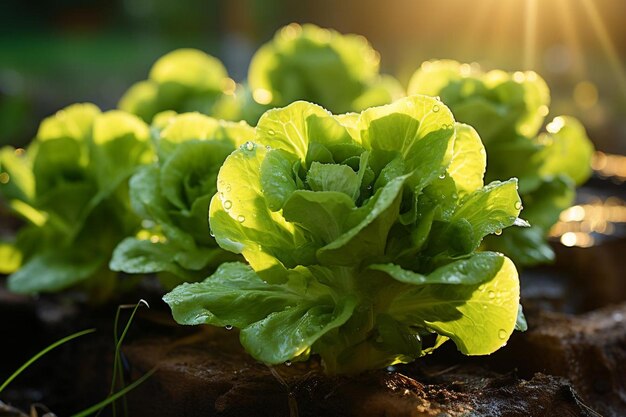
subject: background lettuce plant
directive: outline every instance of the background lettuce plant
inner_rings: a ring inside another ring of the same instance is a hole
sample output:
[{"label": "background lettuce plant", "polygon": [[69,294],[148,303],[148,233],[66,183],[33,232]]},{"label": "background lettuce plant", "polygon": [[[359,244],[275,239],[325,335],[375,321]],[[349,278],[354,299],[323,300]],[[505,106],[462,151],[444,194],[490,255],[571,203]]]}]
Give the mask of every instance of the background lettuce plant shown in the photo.
[{"label": "background lettuce plant", "polygon": [[220,248],[209,232],[207,214],[210,201],[216,191],[218,171],[226,158],[235,148],[253,137],[255,131],[246,124],[221,121],[196,113],[188,113],[159,120],[164,126],[154,134],[155,145],[159,157],[158,162],[141,168],[130,180],[130,195],[133,209],[147,221],[147,229],[138,237],[128,237],[116,248],[110,264],[111,269],[131,273],[159,273],[166,286],[185,281],[196,281],[210,275],[221,262],[239,260],[237,256]]},{"label": "background lettuce plant", "polygon": [[210,116],[227,120],[244,120],[255,125],[263,112],[273,107],[284,106],[296,100],[305,100],[317,103],[337,113],[362,110],[369,107],[388,103],[404,94],[402,87],[393,77],[379,74],[379,56],[363,36],[345,35],[309,24],[303,25],[291,24],[279,30],[271,41],[262,46],[254,55],[249,68],[247,82],[238,85],[228,77],[226,70],[219,60],[198,50],[190,49],[180,49],[167,54],[158,60],[151,69],[148,80],[138,82],[127,91],[119,102],[119,108],[139,116],[150,124],[156,115],[165,111],[186,112],[197,111]]},{"label": "background lettuce plant", "polygon": [[531,228],[515,228],[508,230],[501,236],[487,239],[486,243],[489,248],[504,252],[520,265],[530,265],[553,260],[554,255],[546,240],[548,231],[558,219],[560,212],[572,204],[575,196],[575,186],[584,183],[591,174],[591,160],[593,148],[582,125],[572,117],[558,116],[548,123],[544,133],[540,130],[549,111],[548,107],[550,99],[549,89],[543,79],[534,72],[519,72],[509,73],[497,70],[484,72],[476,65],[462,64],[455,61],[443,60],[426,62],[413,75],[408,88],[409,94],[425,94],[440,97],[443,102],[451,108],[457,120],[470,124],[478,131],[486,147],[488,160],[486,178],[492,180],[514,177],[519,178],[519,190],[525,207],[524,216],[530,223]]},{"label": "background lettuce plant", "polygon": [[359,111],[369,107],[389,103],[403,94],[403,89],[394,78],[379,73],[380,56],[363,36],[339,33],[333,30],[323,29],[311,24],[300,25],[291,24],[278,30],[273,39],[261,47],[252,58],[248,74],[248,86],[253,99],[246,108],[248,115],[248,119],[257,119],[262,112],[272,107],[285,106],[297,100],[306,100],[320,105],[335,113]]},{"label": "background lettuce plant", "polygon": [[171,110],[178,113],[196,111],[226,119],[238,118],[240,110],[233,96],[236,86],[235,82],[229,78],[226,70],[221,61],[199,50],[191,49],[178,49],[165,55],[155,62],[150,71],[148,80],[140,81],[129,88],[121,99],[118,105],[120,109],[139,116],[147,123],[151,123],[155,115],[161,112]]},{"label": "background lettuce plant", "polygon": [[128,195],[128,179],[139,165],[151,162],[154,156],[150,143],[149,127],[137,117],[120,111],[101,112],[96,106],[89,104],[77,104],[64,109],[42,122],[36,137],[27,150],[6,147],[0,150],[0,170],[5,180],[0,185],[0,193],[12,211],[26,222],[11,245],[5,244],[0,263],[5,266],[5,273],[12,273],[7,284],[12,291],[23,293],[34,293],[59,290],[78,285],[96,300],[106,298],[117,284],[116,275],[107,268],[108,260],[113,249],[122,238],[134,233],[140,225],[140,218],[131,211]]},{"label": "background lettuce plant", "polygon": [[204,282],[181,285],[164,297],[178,323],[239,327],[241,343],[255,359],[270,364],[306,359],[312,352],[321,355],[327,372],[353,372],[413,360],[452,339],[460,351],[468,355],[489,354],[505,344],[516,325],[525,326],[519,305],[519,284],[516,269],[509,259],[494,252],[476,252],[483,237],[517,223],[521,206],[515,179],[483,186],[486,153],[474,128],[456,123],[448,108],[433,97],[415,96],[358,113],[334,116],[318,106],[303,101],[264,113],[259,122],[253,139],[228,156],[218,175],[218,187],[210,207],[210,225],[220,246],[245,257],[249,264],[226,263]]}]

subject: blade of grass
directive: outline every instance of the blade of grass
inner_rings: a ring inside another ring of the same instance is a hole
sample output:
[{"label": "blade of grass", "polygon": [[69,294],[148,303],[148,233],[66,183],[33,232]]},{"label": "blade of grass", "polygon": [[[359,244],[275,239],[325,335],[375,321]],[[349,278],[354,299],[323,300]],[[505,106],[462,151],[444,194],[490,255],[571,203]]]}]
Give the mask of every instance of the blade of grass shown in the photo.
[{"label": "blade of grass", "polygon": [[105,407],[115,401],[119,398],[124,396],[130,391],[138,386],[150,377],[156,370],[156,368],[154,368],[132,383],[121,390],[110,396],[109,396],[104,400],[70,417],[86,417],[96,412],[97,411],[101,411]]},{"label": "blade of grass", "polygon": [[95,332],[95,329],[88,329],[73,334],[59,340],[53,343],[32,357],[26,362],[10,376],[6,379],[2,385],[0,385],[0,393],[20,374],[25,370],[32,364],[40,358],[52,350],[74,339],[82,336],[88,334]]},{"label": "blade of grass", "polygon": [[[109,395],[112,395],[115,391],[116,384],[117,382],[122,389],[124,386],[124,381],[123,374],[121,371],[122,366],[120,354],[121,346],[128,331],[133,321],[135,315],[139,307],[142,305],[149,307],[148,303],[141,298],[135,305],[120,305],[117,310],[114,322],[113,331],[114,335],[115,353],[113,364],[112,379]],[[118,336],[119,321],[122,308],[123,310],[129,308],[134,308],[121,335]],[[116,416],[116,405],[113,401],[112,408],[112,413],[114,417]],[[126,409],[126,403],[124,403],[124,409]],[[119,381],[117,381],[118,377],[119,373]]]}]

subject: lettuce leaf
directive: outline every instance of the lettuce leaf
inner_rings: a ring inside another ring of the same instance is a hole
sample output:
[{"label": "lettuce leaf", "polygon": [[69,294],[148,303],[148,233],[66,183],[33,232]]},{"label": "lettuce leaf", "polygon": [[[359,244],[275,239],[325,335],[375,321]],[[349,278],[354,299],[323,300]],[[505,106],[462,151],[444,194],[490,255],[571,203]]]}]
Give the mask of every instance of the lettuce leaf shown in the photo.
[{"label": "lettuce leaf", "polygon": [[240,259],[231,253],[219,248],[208,227],[207,214],[210,201],[216,191],[218,171],[226,157],[239,146],[254,135],[254,131],[247,124],[220,121],[197,113],[188,113],[179,115],[170,115],[160,130],[156,130],[153,138],[159,158],[158,162],[143,167],[130,179],[130,198],[134,211],[142,217],[147,225],[137,237],[129,237],[119,244],[113,254],[110,264],[111,270],[132,273],[159,273],[167,287],[185,281],[197,281],[212,273],[222,262]]},{"label": "lettuce leaf", "polygon": [[186,48],[175,50],[158,59],[151,69],[147,80],[139,81],[128,89],[119,101],[118,108],[138,116],[146,122],[151,123],[156,115],[161,112],[170,110],[180,113],[197,111],[210,115],[230,119],[237,119],[240,111],[233,95],[236,85],[234,81],[229,78],[225,68],[219,60],[199,50]]},{"label": "lettuce leaf", "polygon": [[208,219],[220,247],[242,255],[250,265],[227,263],[202,282],[181,285],[164,297],[179,324],[205,324],[240,328],[240,342],[253,357],[268,364],[307,359],[310,354],[319,354],[328,373],[354,372],[412,360],[430,352],[451,339],[463,354],[489,354],[505,344],[519,319],[519,280],[512,262],[501,254],[476,251],[484,237],[517,223],[521,206],[515,179],[482,186],[486,155],[475,129],[456,123],[449,109],[434,97],[414,96],[355,114],[336,117],[312,103],[300,102],[266,112],[260,119],[253,138],[227,157],[217,177],[217,191],[211,201]]},{"label": "lettuce leaf", "polygon": [[56,291],[80,285],[95,301],[106,299],[119,284],[107,267],[107,262],[114,247],[125,237],[133,234],[139,229],[140,219],[130,209],[127,180],[139,167],[152,161],[154,157],[149,138],[149,128],[138,117],[119,111],[101,112],[96,106],[89,104],[76,104],[62,110],[42,122],[36,137],[26,152],[6,147],[0,151],[0,170],[7,175],[9,181],[0,185],[0,193],[14,213],[27,222],[7,249],[2,252],[2,263],[9,259],[12,265],[8,285],[12,291],[23,293]]},{"label": "lettuce leaf", "polygon": [[258,50],[253,57],[248,71],[248,84],[253,100],[257,105],[257,111],[285,105],[298,100],[306,100],[320,105],[334,112],[360,111],[369,107],[388,103],[404,94],[400,85],[392,76],[379,74],[379,55],[362,36],[352,35],[343,35],[333,30],[323,29],[311,24],[300,25],[290,24],[277,31],[273,39]]},{"label": "lettuce leaf", "polygon": [[484,72],[475,64],[462,64],[456,61],[442,60],[426,62],[415,73],[411,79],[408,90],[409,94],[426,94],[439,97],[451,109],[458,120],[470,124],[477,130],[485,144],[488,161],[486,175],[487,181],[501,180],[512,177],[519,178],[519,189],[525,209],[525,216],[531,227],[526,230],[515,228],[504,232],[501,236],[488,238],[485,243],[487,248],[504,252],[520,265],[531,265],[550,261],[555,257],[546,241],[549,230],[557,220],[560,212],[571,205],[574,199],[576,185],[584,183],[591,175],[591,160],[594,149],[582,125],[573,117],[559,116],[546,125],[546,132],[539,132],[549,111],[550,94],[545,81],[533,71],[509,73],[497,70]]}]

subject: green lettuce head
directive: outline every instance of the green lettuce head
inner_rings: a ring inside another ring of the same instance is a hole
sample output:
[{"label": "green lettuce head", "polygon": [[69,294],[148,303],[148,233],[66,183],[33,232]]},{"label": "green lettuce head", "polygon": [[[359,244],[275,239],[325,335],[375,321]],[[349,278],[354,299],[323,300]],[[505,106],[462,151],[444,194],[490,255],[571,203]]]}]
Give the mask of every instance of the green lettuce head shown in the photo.
[{"label": "green lettuce head", "polygon": [[509,73],[497,70],[483,73],[476,64],[461,64],[455,61],[442,60],[427,62],[413,75],[408,90],[410,94],[425,94],[439,97],[453,112],[457,120],[470,124],[478,131],[486,147],[488,159],[486,179],[493,180],[514,177],[519,178],[519,190],[525,207],[524,215],[532,227],[510,229],[501,236],[488,238],[485,242],[488,248],[501,251],[510,256],[520,265],[530,265],[553,260],[554,254],[545,239],[550,229],[558,219],[560,212],[571,205],[575,196],[575,186],[584,183],[591,174],[591,162],[593,147],[582,125],[573,117],[559,116],[548,123],[545,132],[539,132],[549,111],[549,90],[544,80],[534,72],[519,72]]},{"label": "green lettuce head", "polygon": [[5,147],[0,152],[0,170],[5,179],[0,186],[0,193],[10,208],[26,222],[11,245],[3,244],[1,264],[12,266],[2,272],[12,273],[8,281],[10,290],[21,293],[33,293],[57,291],[76,286],[88,291],[94,300],[106,298],[117,285],[116,275],[107,269],[110,253],[120,240],[135,233],[140,224],[140,218],[132,213],[128,196],[128,179],[139,166],[153,160],[148,126],[137,117],[120,111],[101,112],[96,106],[89,104],[78,104],[66,108],[43,121],[35,139],[26,151]]},{"label": "green lettuce head", "polygon": [[505,344],[515,327],[525,326],[519,307],[519,285],[516,269],[509,259],[497,253],[476,251],[485,236],[517,223],[521,205],[515,179],[483,186],[486,153],[474,128],[456,123],[448,108],[433,97],[415,96],[357,113],[334,116],[318,106],[303,101],[266,112],[260,119],[254,137],[229,156],[219,172],[217,191],[210,204],[210,225],[221,248],[243,255],[250,265],[226,263],[202,283],[183,284],[164,297],[178,323],[239,327],[241,343],[256,360],[270,364],[306,359],[311,353],[319,354],[328,373],[353,372],[415,360],[451,338],[461,352],[470,355],[489,354]]},{"label": "green lettuce head", "polygon": [[305,100],[316,103],[336,113],[359,111],[368,107],[389,103],[403,94],[402,88],[396,80],[389,76],[380,76],[379,71],[380,56],[371,46],[364,37],[355,35],[343,35],[333,30],[323,29],[311,24],[300,25],[291,24],[279,30],[271,41],[260,48],[253,57],[249,68],[248,79],[249,87],[254,101],[248,106],[257,111],[257,117],[265,110],[272,107],[284,106],[297,100]]},{"label": "green lettuce head", "polygon": [[163,56],[155,63],[150,71],[148,80],[141,81],[135,84],[124,94],[119,103],[118,108],[141,117],[146,123],[151,123],[155,115],[161,112],[171,110],[181,113],[195,111],[226,119],[231,119],[239,117],[239,108],[234,97],[236,86],[235,82],[229,78],[225,68],[219,60],[201,51],[193,49],[178,49]]},{"label": "green lettuce head", "polygon": [[226,158],[237,146],[254,137],[254,130],[244,122],[238,123],[220,121],[197,113],[188,113],[161,119],[162,130],[156,128],[154,137],[159,159],[156,163],[141,168],[130,180],[130,197],[133,208],[145,221],[146,230],[142,231],[139,236],[126,238],[116,249],[110,264],[111,269],[131,273],[159,273],[164,284],[170,287],[183,281],[196,281],[210,275],[221,262],[239,260],[237,256],[220,248],[210,234],[207,213],[210,201],[216,191],[218,171]]}]

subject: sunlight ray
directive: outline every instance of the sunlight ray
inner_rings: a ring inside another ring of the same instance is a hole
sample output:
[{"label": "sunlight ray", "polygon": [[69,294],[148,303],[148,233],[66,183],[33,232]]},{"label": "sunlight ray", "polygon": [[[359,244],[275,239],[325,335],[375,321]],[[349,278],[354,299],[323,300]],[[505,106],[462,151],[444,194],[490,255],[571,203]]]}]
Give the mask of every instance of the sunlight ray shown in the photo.
[{"label": "sunlight ray", "polygon": [[598,10],[592,0],[581,0],[582,3],[589,17],[590,21],[603,50],[607,56],[612,69],[615,74],[624,98],[626,98],[626,69],[621,61],[616,49],[611,39]]},{"label": "sunlight ray", "polygon": [[524,69],[530,70],[535,68],[537,36],[537,0],[526,0],[524,13],[525,17],[524,34],[524,50],[523,61]]},{"label": "sunlight ray", "polygon": [[567,46],[571,48],[573,53],[573,71],[577,79],[586,79],[588,75],[587,65],[584,59],[579,36],[576,30],[576,24],[572,10],[568,5],[568,0],[557,0],[556,4],[558,8],[557,16],[559,17],[561,22],[560,26],[567,43]]}]

